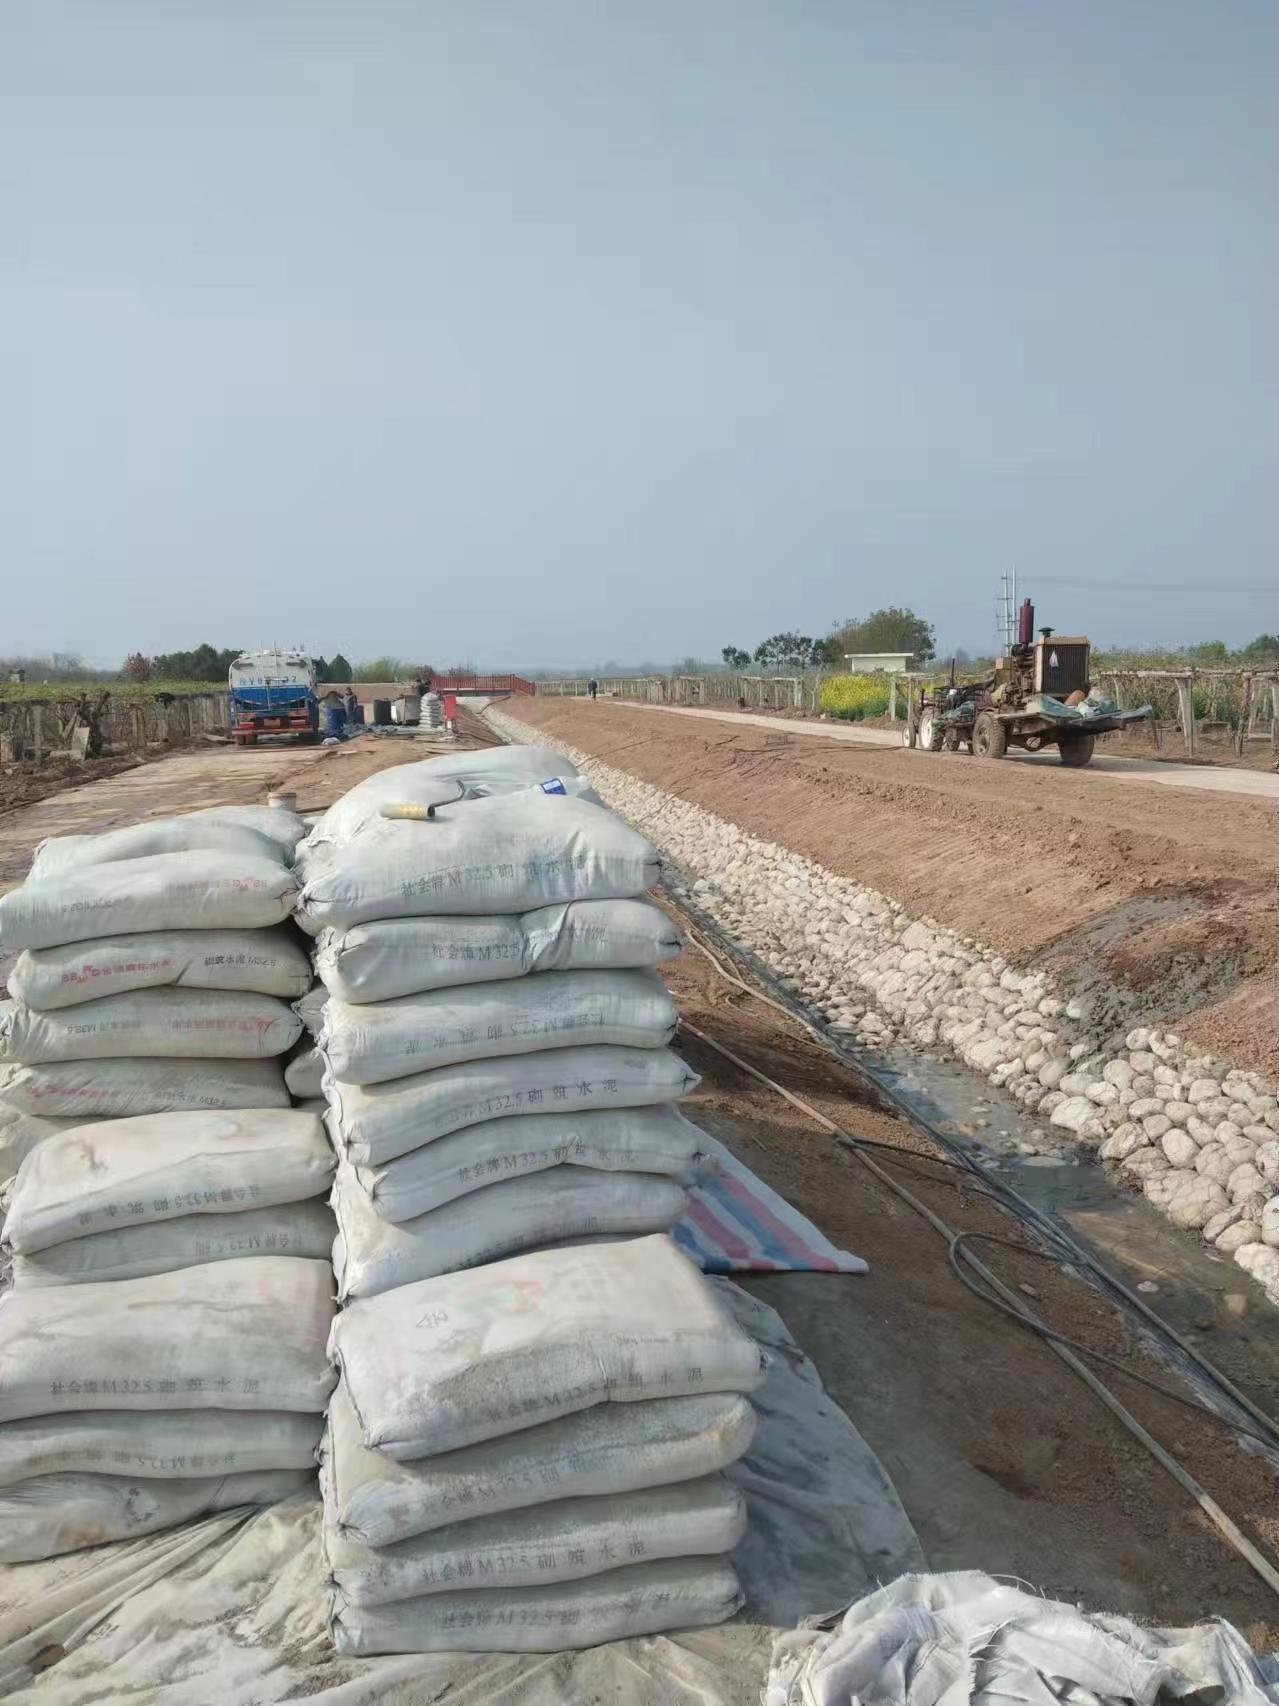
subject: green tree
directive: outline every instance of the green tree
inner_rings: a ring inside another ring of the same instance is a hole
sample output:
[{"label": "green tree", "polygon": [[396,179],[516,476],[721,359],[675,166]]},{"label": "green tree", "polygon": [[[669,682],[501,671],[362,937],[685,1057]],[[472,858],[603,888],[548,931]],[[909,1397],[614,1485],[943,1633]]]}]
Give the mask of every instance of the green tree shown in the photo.
[{"label": "green tree", "polygon": [[1229,650],[1224,640],[1208,640],[1188,648],[1187,655],[1192,662],[1205,665],[1226,664],[1229,660]]},{"label": "green tree", "polygon": [[152,660],[153,675],[161,679],[194,680],[225,683],[230,665],[241,652],[240,647],[216,648],[205,642],[193,650],[159,654]]},{"label": "green tree", "polygon": [[803,670],[812,668],[817,660],[817,644],[811,637],[792,632],[778,633],[764,641],[755,650],[754,661],[764,669],[777,671],[788,670]]},{"label": "green tree", "polygon": [[907,607],[888,607],[871,612],[868,616],[836,624],[819,644],[822,662],[832,668],[843,669],[846,655],[856,653],[909,653],[916,663],[928,662],[935,654],[935,638],[933,626]]},{"label": "green tree", "polygon": [[721,656],[724,664],[730,671],[741,672],[749,666],[751,659],[750,653],[735,646],[727,645],[722,648]]},{"label": "green tree", "polygon": [[334,683],[348,684],[352,681],[352,666],[339,651],[329,662],[327,680]]},{"label": "green tree", "polygon": [[352,673],[352,679],[357,682],[368,683],[386,683],[393,684],[407,677],[412,671],[413,665],[405,660],[391,656],[385,656],[361,662],[354,666]]},{"label": "green tree", "polygon": [[1240,653],[1241,658],[1250,662],[1279,660],[1279,634],[1262,633],[1255,637]]}]

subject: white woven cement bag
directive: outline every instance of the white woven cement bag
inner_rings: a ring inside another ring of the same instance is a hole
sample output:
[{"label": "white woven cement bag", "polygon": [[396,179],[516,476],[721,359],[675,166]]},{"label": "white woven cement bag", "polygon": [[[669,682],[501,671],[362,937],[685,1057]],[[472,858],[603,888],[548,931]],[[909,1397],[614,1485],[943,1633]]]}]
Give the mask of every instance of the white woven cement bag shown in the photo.
[{"label": "white woven cement bag", "polygon": [[308,1035],[313,1038],[318,1037],[323,1027],[324,1012],[329,999],[329,992],[323,984],[317,981],[310,985],[302,997],[295,1002],[295,1010]]},{"label": "white woven cement bag", "polygon": [[629,1566],[578,1582],[523,1589],[493,1589],[421,1596],[376,1607],[355,1607],[335,1593],[330,1610],[330,1630],[338,1653],[361,1656],[443,1651],[552,1652],[585,1648],[659,1632],[711,1626],[725,1621],[740,1608],[743,1598],[735,1571],[726,1559],[685,1559]]},{"label": "white woven cement bag", "polygon": [[398,1286],[490,1262],[537,1246],[596,1235],[666,1232],[681,1218],[687,1202],[684,1188],[666,1176],[605,1172],[565,1166],[491,1185],[399,1225],[382,1218],[350,1167],[341,1167],[331,1199],[339,1228],[332,1255],[341,1299],[371,1297]]},{"label": "white woven cement bag", "polygon": [[565,1499],[526,1509],[465,1521],[382,1548],[371,1548],[344,1536],[325,1512],[325,1545],[332,1583],[347,1603],[364,1606],[474,1589],[539,1587],[600,1574],[628,1563],[725,1554],[736,1548],[746,1528],[745,1495],[717,1474],[696,1481],[608,1496]]},{"label": "white woven cement bag", "polygon": [[141,1411],[214,1408],[318,1412],[323,1410],[334,1381],[323,1351],[333,1316],[332,1275],[327,1263],[288,1257],[245,1257],[142,1279],[77,1286],[23,1289],[0,1297],[0,1421],[92,1408]]},{"label": "white woven cement bag", "polygon": [[131,1058],[262,1058],[285,1053],[302,1033],[302,1023],[289,1005],[275,997],[239,991],[153,988],[106,996],[53,1012],[39,1012],[19,1002],[0,1003],[0,1061],[34,1065],[65,1061]]},{"label": "white woven cement bag", "polygon": [[405,1222],[493,1184],[564,1165],[613,1172],[667,1175],[687,1183],[706,1163],[704,1134],[670,1104],[655,1107],[542,1116],[522,1116],[486,1122],[436,1140],[391,1162],[358,1170],[358,1178],[383,1220]]},{"label": "white woven cement bag", "polygon": [[47,838],[37,845],[28,880],[43,880],[90,866],[165,854],[192,852],[213,852],[255,859],[265,858],[284,865],[286,856],[278,843],[254,828],[205,817],[188,817],[142,822],[100,834]]},{"label": "white woven cement bag", "polygon": [[4,1245],[25,1255],[92,1234],[198,1215],[222,1215],[298,1202],[324,1194],[330,1186],[336,1161],[322,1123],[314,1115],[293,1110],[257,1110],[163,1114],[82,1124],[44,1142],[22,1165],[4,1230]]},{"label": "white woven cement bag", "polygon": [[295,1000],[310,988],[310,961],[295,931],[276,928],[271,930],[179,930],[135,933],[22,952],[9,976],[9,994],[32,1008],[49,1012],[110,995],[159,986],[225,991],[236,990]]},{"label": "white woven cement bag", "polygon": [[677,1006],[660,978],[649,970],[554,972],[498,985],[472,985],[429,992],[378,1004],[354,1005],[330,999],[319,1044],[333,1076],[345,1083],[372,1084],[473,1060],[573,1046],[661,1047],[672,1041],[678,1018]]},{"label": "white woven cement bag", "polygon": [[313,1100],[323,1096],[325,1065],[323,1057],[315,1046],[308,1046],[297,1051],[285,1065],[285,1082],[291,1095],[298,1101]]},{"label": "white woven cement bag", "polygon": [[328,1260],[334,1239],[334,1215],[323,1197],[305,1201],[224,1213],[203,1213],[94,1233],[13,1258],[13,1287],[68,1285],[141,1278],[204,1264],[250,1256],[286,1256]]},{"label": "white woven cement bag", "polygon": [[327,927],[344,929],[369,920],[400,917],[514,913],[558,902],[638,896],[657,881],[661,869],[655,848],[642,836],[603,807],[581,799],[554,797],[535,791],[442,807],[431,823],[385,823],[376,835],[338,849],[315,876],[308,871],[298,905],[297,921],[314,935]]},{"label": "white woven cement bag", "polygon": [[379,817],[382,804],[395,801],[411,801],[426,805],[452,799],[460,786],[468,793],[479,793],[496,784],[528,785],[554,776],[564,777],[579,774],[569,759],[552,747],[514,746],[445,755],[380,771],[352,787],[322,815],[308,839],[310,845],[347,841]]},{"label": "white woven cement bag", "polygon": [[359,1165],[388,1161],[445,1135],[476,1124],[517,1115],[541,1115],[646,1106],[672,1101],[691,1092],[700,1078],[670,1049],[575,1047],[469,1062],[367,1087],[332,1081],[326,1087],[331,1109],[330,1128],[352,1162]]},{"label": "white woven cement bag", "polygon": [[73,1127],[80,1122],[74,1119],[46,1119],[21,1113],[0,1098],[0,1188],[6,1201],[10,1192],[10,1184],[26,1157],[44,1138]]},{"label": "white woven cement bag", "polygon": [[126,1476],[62,1474],[39,1477],[0,1489],[0,1563],[12,1563],[44,1559],[111,1541],[128,1540],[177,1526],[197,1517],[242,1506],[272,1504],[305,1490],[314,1479],[306,1470],[278,1470],[187,1479],[139,1481]]},{"label": "white woven cement bag", "polygon": [[152,1479],[174,1479],[278,1469],[312,1469],[322,1432],[321,1417],[299,1413],[216,1410],[173,1410],[140,1415],[121,1411],[93,1410],[57,1416],[43,1416],[0,1424],[0,1487],[38,1476],[68,1473],[105,1474]]},{"label": "white woven cement bag", "polygon": [[200,851],[170,853],[81,868],[25,884],[0,898],[0,945],[7,949],[40,948],[131,932],[192,928],[258,928],[278,924],[291,913],[298,893],[294,876],[277,861],[266,857]]},{"label": "white woven cement bag", "polygon": [[683,943],[678,928],[658,907],[642,899],[573,901],[517,915],[382,920],[320,934],[315,962],[317,974],[336,998],[352,1004],[379,1002],[430,990],[505,980],[540,972],[658,966],[677,956]]},{"label": "white woven cement bag", "polygon": [[757,1420],[749,1399],[731,1392],[601,1405],[497,1439],[429,1458],[403,1463],[366,1447],[343,1381],[331,1397],[321,1456],[321,1477],[328,1516],[350,1539],[380,1547],[469,1519],[510,1512],[562,1499],[621,1494],[643,1488],[689,1481],[725,1469],[748,1451]]},{"label": "white woven cement bag", "polygon": [[341,1369],[367,1445],[400,1459],[428,1456],[470,1445],[603,1403],[718,1391],[752,1392],[763,1380],[763,1357],[698,1270],[664,1234],[616,1243],[543,1251],[401,1287],[347,1308],[335,1321],[329,1350]]},{"label": "white woven cement bag", "polygon": [[279,1059],[125,1059],[96,1061],[77,1060],[32,1066],[0,1067],[0,1100],[15,1111],[42,1118],[66,1117],[77,1123],[101,1118],[204,1109],[289,1108],[290,1101]]},{"label": "white woven cement bag", "polygon": [[248,826],[267,836],[278,845],[290,861],[297,846],[307,834],[307,825],[297,813],[280,807],[249,804],[203,808],[184,815],[187,819],[210,819]]}]

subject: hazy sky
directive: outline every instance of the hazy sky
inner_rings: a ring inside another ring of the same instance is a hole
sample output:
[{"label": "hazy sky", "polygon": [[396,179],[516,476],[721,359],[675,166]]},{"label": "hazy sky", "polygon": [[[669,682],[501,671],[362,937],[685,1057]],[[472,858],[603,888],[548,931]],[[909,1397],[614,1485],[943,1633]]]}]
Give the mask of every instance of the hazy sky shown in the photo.
[{"label": "hazy sky", "polygon": [[286,641],[357,659],[383,653],[501,667],[705,654],[900,601],[933,619],[942,643],[989,647],[1000,571],[1016,566],[1048,622],[1116,643],[1279,631],[1279,219],[1279,5],[1271,0],[197,0],[9,0],[0,19],[0,653],[75,649],[107,665],[131,649]]}]

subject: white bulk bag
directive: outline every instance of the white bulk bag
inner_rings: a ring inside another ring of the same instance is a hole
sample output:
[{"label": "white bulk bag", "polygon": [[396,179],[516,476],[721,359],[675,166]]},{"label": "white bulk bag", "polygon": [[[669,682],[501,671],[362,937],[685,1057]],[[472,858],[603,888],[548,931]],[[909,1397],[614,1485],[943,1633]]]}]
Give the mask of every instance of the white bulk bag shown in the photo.
[{"label": "white bulk bag", "polygon": [[319,1046],[334,1077],[345,1083],[372,1084],[478,1059],[523,1054],[573,1045],[660,1048],[671,1041],[679,1018],[676,1004],[657,974],[647,970],[553,972],[497,985],[472,985],[433,991],[376,1004],[356,1005],[329,999]]},{"label": "white bulk bag", "polygon": [[27,882],[0,898],[0,945],[7,949],[40,948],[131,932],[191,928],[261,928],[280,923],[293,909],[298,889],[292,873],[268,857],[197,851],[161,854],[109,864],[75,868],[46,879]]},{"label": "white bulk bag", "polygon": [[331,1201],[339,1229],[332,1249],[339,1299],[370,1297],[398,1286],[490,1262],[529,1248],[594,1235],[666,1232],[682,1217],[687,1200],[683,1187],[666,1176],[605,1172],[568,1166],[493,1184],[399,1225],[382,1218],[350,1167],[339,1168]]},{"label": "white bulk bag", "polygon": [[323,1350],[333,1316],[332,1273],[325,1262],[287,1257],[245,1257],[142,1279],[75,1286],[25,1289],[0,1297],[0,1421],[86,1409],[162,1410],[215,1408],[317,1412],[323,1409],[334,1380]]},{"label": "white bulk bag", "polygon": [[729,1392],[618,1404],[606,1404],[457,1451],[403,1463],[366,1447],[343,1381],[331,1397],[319,1463],[327,1515],[350,1539],[379,1547],[465,1520],[541,1505],[551,1500],[626,1493],[637,1489],[693,1480],[726,1468],[748,1451],[757,1420],[749,1399]]},{"label": "white bulk bag", "polygon": [[680,1559],[622,1568],[581,1581],[536,1588],[482,1590],[424,1596],[375,1607],[352,1606],[335,1592],[330,1611],[331,1634],[339,1654],[364,1656],[416,1652],[557,1652],[590,1647],[668,1630],[686,1630],[722,1623],[740,1608],[743,1598],[736,1574],[727,1559]]},{"label": "white bulk bag", "polygon": [[313,1045],[302,1048],[291,1057],[285,1067],[285,1083],[290,1093],[297,1101],[312,1100],[323,1097],[325,1062],[318,1049]]},{"label": "white bulk bag", "polygon": [[326,1085],[331,1111],[330,1128],[352,1162],[361,1165],[390,1160],[452,1132],[482,1122],[524,1114],[536,1115],[652,1105],[675,1100],[691,1092],[700,1079],[672,1050],[605,1047],[575,1047],[466,1063],[376,1085],[360,1086],[334,1081]]},{"label": "white bulk bag", "polygon": [[89,1234],[30,1253],[13,1256],[13,1284],[16,1288],[137,1279],[199,1265],[249,1256],[286,1256],[324,1260],[329,1258],[334,1238],[334,1216],[325,1199],[318,1198],[265,1208],[249,1208],[236,1212],[196,1214]]},{"label": "white bulk bag", "polygon": [[98,834],[46,838],[37,845],[28,880],[44,880],[86,867],[156,855],[189,852],[208,852],[269,859],[282,865],[287,862],[279,844],[256,829],[211,818],[192,817],[146,821]]},{"label": "white bulk bag", "polygon": [[751,1392],[763,1381],[762,1352],[737,1324],[695,1265],[663,1234],[623,1242],[547,1250],[397,1288],[349,1307],[334,1320],[329,1352],[341,1369],[367,1445],[402,1460],[450,1451],[602,1403],[717,1391]]},{"label": "white bulk bag", "polygon": [[525,785],[556,776],[564,777],[579,774],[569,758],[554,748],[530,746],[503,746],[484,751],[463,752],[400,765],[373,774],[351,788],[322,815],[308,839],[308,846],[347,841],[379,817],[383,802],[411,801],[426,805],[452,799],[460,788],[477,797],[495,784]]},{"label": "white bulk bag", "polygon": [[131,1058],[262,1058],[285,1053],[302,1033],[302,1023],[289,1005],[275,997],[239,991],[152,988],[111,995],[52,1012],[40,1012],[19,1002],[0,1003],[0,1060],[30,1065],[68,1061]]},{"label": "white bulk bag", "polygon": [[554,797],[535,791],[442,807],[431,822],[385,822],[375,836],[338,848],[314,876],[308,872],[298,904],[297,922],[314,935],[327,927],[345,929],[368,920],[420,916],[512,913],[559,902],[637,896],[657,881],[661,867],[653,845],[608,810],[583,799]]},{"label": "white bulk bag", "polygon": [[108,995],[157,986],[246,991],[293,1000],[305,993],[311,983],[309,958],[295,931],[277,928],[269,930],[178,930],[134,933],[22,952],[9,975],[9,993],[30,1007],[44,1011],[66,1008]]},{"label": "white bulk bag", "polygon": [[35,1561],[111,1541],[130,1540],[187,1522],[194,1518],[244,1506],[276,1503],[308,1488],[314,1479],[307,1470],[276,1470],[177,1480],[152,1479],[147,1481],[107,1474],[62,1474],[42,1476],[0,1489],[0,1563]]},{"label": "white bulk bag", "polygon": [[71,1128],[80,1123],[77,1119],[57,1118],[46,1119],[22,1113],[0,1098],[0,1187],[5,1187],[6,1197],[9,1183],[19,1170],[27,1155],[46,1137]]},{"label": "white bulk bag", "polygon": [[60,1062],[34,1066],[0,1067],[0,1100],[18,1112],[43,1118],[70,1117],[75,1124],[92,1119],[200,1109],[289,1108],[290,1101],[279,1059],[128,1059]]},{"label": "white bulk bag", "polygon": [[333,1585],[350,1605],[379,1605],[427,1594],[443,1594],[471,1589],[536,1587],[598,1575],[627,1563],[727,1554],[737,1546],[747,1525],[745,1496],[718,1474],[698,1480],[617,1495],[563,1499],[523,1510],[465,1521],[382,1548],[367,1547],[342,1535],[325,1512],[325,1547]]},{"label": "white bulk bag", "polygon": [[172,1113],[82,1124],[42,1144],[22,1165],[4,1230],[4,1244],[26,1255],[86,1235],[202,1214],[219,1215],[292,1203],[322,1195],[330,1185],[336,1161],[321,1121],[312,1114],[289,1109]]},{"label": "white bulk bag", "polygon": [[78,1473],[173,1479],[277,1469],[312,1469],[322,1431],[321,1417],[301,1413],[218,1410],[172,1410],[141,1415],[122,1411],[93,1410],[54,1416],[41,1416],[0,1424],[0,1487],[42,1475]]},{"label": "white bulk bag", "polygon": [[667,1175],[686,1181],[705,1164],[704,1134],[669,1104],[646,1108],[516,1117],[485,1122],[436,1140],[391,1162],[358,1169],[358,1178],[383,1220],[407,1222],[492,1184],[563,1165],[604,1171]]},{"label": "white bulk bag", "polygon": [[450,986],[500,981],[540,972],[658,966],[679,954],[682,940],[678,927],[653,903],[635,899],[572,901],[516,915],[381,920],[320,934],[315,961],[316,972],[332,994],[347,1003],[371,1003]]}]

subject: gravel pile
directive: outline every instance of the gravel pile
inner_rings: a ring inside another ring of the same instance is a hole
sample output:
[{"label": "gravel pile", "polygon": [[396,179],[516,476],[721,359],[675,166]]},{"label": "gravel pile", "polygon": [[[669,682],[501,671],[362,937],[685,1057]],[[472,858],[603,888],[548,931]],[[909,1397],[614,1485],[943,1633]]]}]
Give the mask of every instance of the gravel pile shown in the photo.
[{"label": "gravel pile", "polygon": [[[1139,1183],[1145,1195],[1181,1227],[1193,1228],[1262,1284],[1271,1302],[1279,1306],[1279,1099],[1262,1076],[1192,1052],[1174,1032],[1140,1026],[1116,1044],[1098,1035],[1083,1004],[1058,996],[1044,971],[1018,971],[993,951],[926,918],[914,919],[894,902],[775,843],[758,840],[730,822],[565,745],[561,748],[588,778],[605,802],[647,835],[688,876],[687,896],[758,957],[839,1036],[871,1047],[897,1043],[956,1056],[1063,1136],[1080,1140]],[[531,731],[518,720],[491,708],[486,717],[503,736],[522,743]],[[681,878],[668,871],[669,886],[681,893]]]}]

